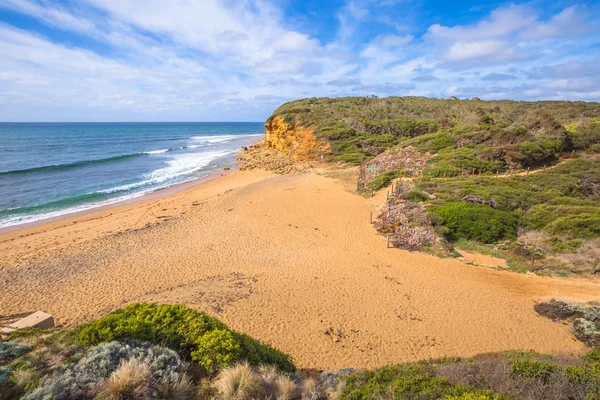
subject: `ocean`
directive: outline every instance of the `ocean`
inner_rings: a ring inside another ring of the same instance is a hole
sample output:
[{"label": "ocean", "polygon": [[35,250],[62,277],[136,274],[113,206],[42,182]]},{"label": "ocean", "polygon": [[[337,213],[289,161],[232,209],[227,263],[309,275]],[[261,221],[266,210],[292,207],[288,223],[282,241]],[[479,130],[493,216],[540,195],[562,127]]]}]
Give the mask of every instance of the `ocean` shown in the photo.
[{"label": "ocean", "polygon": [[263,132],[263,123],[0,123],[0,228],[63,215],[125,200],[176,184],[201,178],[216,170],[235,165],[235,156],[241,148],[258,140]]}]

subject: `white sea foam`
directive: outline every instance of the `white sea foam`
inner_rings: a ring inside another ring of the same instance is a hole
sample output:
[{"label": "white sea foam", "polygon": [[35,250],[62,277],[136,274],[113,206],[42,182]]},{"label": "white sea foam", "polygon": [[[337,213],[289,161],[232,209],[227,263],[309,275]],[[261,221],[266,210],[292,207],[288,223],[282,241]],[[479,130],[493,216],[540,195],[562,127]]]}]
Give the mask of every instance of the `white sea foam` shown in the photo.
[{"label": "white sea foam", "polygon": [[[194,180],[206,174],[199,175],[199,171],[206,169],[214,160],[239,151],[235,146],[228,146],[228,142],[242,139],[262,136],[261,134],[243,135],[220,135],[191,137],[195,143],[188,146],[168,149],[161,149],[147,152],[144,154],[153,155],[163,154],[166,156],[163,167],[143,176],[141,181],[97,191],[104,194],[116,194],[123,191],[123,195],[109,199],[36,214],[20,215],[11,216],[0,220],[0,228],[24,224],[46,219],[55,218],[120,202],[145,195],[150,192],[167,187],[174,184],[186,182]],[[200,151],[183,153],[179,152],[171,152],[169,150],[194,149],[204,147],[212,151]],[[224,149],[216,150],[221,143],[225,145]]]},{"label": "white sea foam", "polygon": [[149,190],[112,199],[94,203],[90,203],[49,212],[37,214],[30,214],[11,217],[4,219],[0,221],[0,228],[2,228],[29,223],[42,220],[64,216],[112,204],[116,203],[144,195],[153,190]]},{"label": "white sea foam", "polygon": [[156,170],[145,176],[155,183],[160,183],[165,181],[174,179],[180,176],[190,174],[209,165],[210,162],[233,152],[232,151],[220,150],[222,151],[211,151],[200,153],[188,153],[178,155],[171,159],[166,161],[167,167]]},{"label": "white sea foam", "polygon": [[98,193],[108,194],[133,190],[140,188],[146,188],[144,189],[108,200],[70,207],[64,209],[37,214],[20,215],[6,218],[0,221],[0,228],[29,223],[41,220],[59,217],[108,205],[139,197],[156,190],[165,188],[175,183],[183,183],[199,178],[198,174],[188,177],[188,179],[178,179],[194,173],[207,167],[214,160],[234,152],[225,150],[221,151],[213,151],[201,153],[194,153],[180,154],[175,156],[171,159],[166,161],[167,166],[146,175],[147,179],[137,182],[108,189],[98,191]]},{"label": "white sea foam", "polygon": [[167,152],[172,149],[159,149],[161,150],[157,150],[145,152],[145,154],[152,155],[162,154]]},{"label": "white sea foam", "polygon": [[262,136],[262,134],[243,134],[241,135],[221,135],[199,136],[193,136],[189,139],[205,143],[212,143],[210,144],[228,142],[236,139]]}]

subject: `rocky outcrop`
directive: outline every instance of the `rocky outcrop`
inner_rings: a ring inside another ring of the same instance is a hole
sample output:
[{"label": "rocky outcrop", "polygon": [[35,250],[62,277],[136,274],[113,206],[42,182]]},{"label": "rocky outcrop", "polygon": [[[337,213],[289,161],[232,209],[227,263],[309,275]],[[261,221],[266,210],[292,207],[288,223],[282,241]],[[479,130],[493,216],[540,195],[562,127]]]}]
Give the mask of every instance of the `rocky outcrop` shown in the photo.
[{"label": "rocky outcrop", "polygon": [[295,122],[287,122],[280,116],[276,116],[269,119],[265,124],[266,143],[268,147],[290,156],[293,161],[300,161],[317,159],[323,150],[313,133],[312,127],[301,127]]}]

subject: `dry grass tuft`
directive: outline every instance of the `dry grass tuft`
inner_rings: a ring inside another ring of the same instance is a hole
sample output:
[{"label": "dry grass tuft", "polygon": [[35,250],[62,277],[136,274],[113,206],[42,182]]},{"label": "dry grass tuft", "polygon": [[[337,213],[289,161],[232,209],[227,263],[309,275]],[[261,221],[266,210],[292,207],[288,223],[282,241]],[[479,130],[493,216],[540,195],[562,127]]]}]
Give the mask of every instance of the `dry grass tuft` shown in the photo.
[{"label": "dry grass tuft", "polygon": [[278,378],[278,374],[276,368],[271,365],[260,365],[257,371],[258,378],[259,378],[263,387],[268,386],[273,386]]},{"label": "dry grass tuft", "polygon": [[241,363],[234,366],[225,368],[220,372],[215,381],[214,385],[220,396],[224,400],[249,400],[254,398],[259,392],[261,388],[259,379],[254,374],[251,367],[246,363]]},{"label": "dry grass tuft", "polygon": [[302,391],[302,400],[318,400],[324,397],[324,393],[320,389],[319,384],[317,380],[313,378],[308,378],[303,382]]},{"label": "dry grass tuft", "polygon": [[34,369],[20,369],[13,372],[12,378],[16,385],[26,390],[30,390],[37,385],[41,377],[40,372]]},{"label": "dry grass tuft", "polygon": [[112,399],[119,400],[124,398],[133,399],[140,399],[147,396],[150,388],[149,383],[151,376],[150,368],[147,365],[129,361],[121,364],[118,369],[114,371],[104,384],[104,388],[99,397],[105,399]]},{"label": "dry grass tuft", "polygon": [[183,373],[180,378],[175,384],[168,382],[158,385],[157,390],[158,397],[162,399],[182,400],[193,399],[196,393],[196,389],[195,386],[187,374]]},{"label": "dry grass tuft", "polygon": [[282,375],[277,378],[275,383],[276,393],[275,400],[298,400],[301,396],[301,392],[295,382],[291,380],[288,376]]},{"label": "dry grass tuft", "polygon": [[299,399],[302,393],[299,387],[288,376],[279,374],[274,366],[267,365],[263,365],[258,368],[257,374],[263,391],[264,397],[276,400],[290,400]]}]

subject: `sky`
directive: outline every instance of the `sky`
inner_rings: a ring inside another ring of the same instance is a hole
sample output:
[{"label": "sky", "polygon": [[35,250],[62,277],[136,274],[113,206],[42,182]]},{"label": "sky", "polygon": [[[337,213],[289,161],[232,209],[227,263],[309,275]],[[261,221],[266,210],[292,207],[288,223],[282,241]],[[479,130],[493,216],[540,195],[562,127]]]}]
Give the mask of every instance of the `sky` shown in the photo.
[{"label": "sky", "polygon": [[0,121],[264,121],[281,103],[299,98],[329,96],[413,96],[527,100],[565,100],[600,101],[600,1],[533,0],[528,2],[399,0],[63,0],[0,0]]}]

